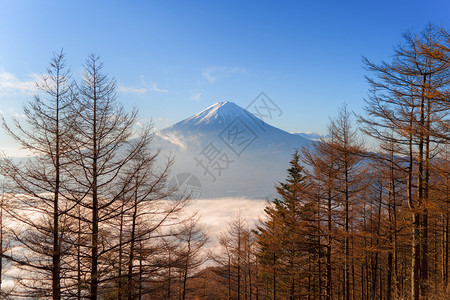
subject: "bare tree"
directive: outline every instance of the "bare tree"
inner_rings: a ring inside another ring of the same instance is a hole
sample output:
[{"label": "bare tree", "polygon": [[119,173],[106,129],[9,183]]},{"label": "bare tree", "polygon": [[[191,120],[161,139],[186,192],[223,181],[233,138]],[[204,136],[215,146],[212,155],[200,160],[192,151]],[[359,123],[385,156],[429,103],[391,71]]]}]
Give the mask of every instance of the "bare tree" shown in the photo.
[{"label": "bare tree", "polygon": [[253,290],[252,286],[255,286],[256,275],[253,271],[256,263],[254,244],[253,234],[248,227],[245,219],[238,212],[229,224],[229,228],[218,236],[219,244],[218,252],[211,255],[213,260],[220,266],[215,271],[222,278],[226,279],[225,284],[227,292],[227,299],[245,299],[251,295]]},{"label": "bare tree", "polygon": [[149,141],[148,137],[143,136],[134,143],[128,142],[133,136],[133,127],[136,121],[137,112],[126,113],[116,99],[115,82],[102,72],[103,65],[98,57],[91,54],[86,61],[82,83],[78,87],[79,95],[73,103],[73,110],[77,113],[74,118],[74,125],[72,129],[71,159],[72,169],[76,169],[77,173],[72,175],[72,180],[77,183],[73,185],[72,200],[76,203],[81,205],[90,212],[90,219],[82,218],[82,221],[88,224],[90,233],[89,257],[90,261],[90,299],[97,299],[99,292],[99,283],[108,281],[109,267],[100,260],[107,256],[109,252],[116,248],[118,244],[108,238],[108,234],[112,229],[105,225],[108,221],[120,216],[122,204],[121,198],[131,188],[132,183],[121,180],[120,176],[124,171],[132,159],[136,157]]},{"label": "bare tree", "polygon": [[337,152],[337,158],[336,162],[338,169],[336,180],[336,190],[342,211],[340,218],[343,225],[343,230],[344,274],[344,293],[345,299],[349,300],[355,292],[351,290],[351,283],[350,272],[352,249],[351,250],[352,213],[355,202],[355,197],[365,186],[364,182],[365,172],[361,162],[364,151],[362,145],[357,136],[357,131],[352,128],[350,114],[345,105],[340,111],[336,119],[332,119],[329,130],[332,137],[330,145]]},{"label": "bare tree", "polygon": [[336,247],[332,244],[336,238],[336,211],[339,206],[336,177],[339,171],[338,164],[338,154],[336,150],[332,145],[334,140],[332,135],[329,141],[322,139],[314,144],[313,148],[303,148],[301,158],[303,163],[310,168],[305,168],[305,172],[308,180],[313,189],[319,198],[322,205],[323,217],[319,216],[319,220],[324,219],[325,226],[321,230],[325,240],[326,257],[325,268],[326,287],[325,298],[329,300],[333,298],[333,283],[336,284],[333,275],[333,249]]},{"label": "bare tree", "polygon": [[[70,72],[66,67],[63,51],[54,54],[46,74],[42,75],[37,85],[40,92],[28,104],[24,109],[26,124],[22,124],[18,119],[14,120],[14,127],[10,127],[3,118],[3,128],[25,149],[36,156],[24,163],[18,164],[6,158],[1,160],[1,172],[11,184],[11,192],[14,196],[15,208],[7,212],[16,220],[27,227],[35,230],[31,236],[24,236],[22,232],[14,231],[14,237],[30,252],[38,255],[39,259],[13,255],[7,258],[24,267],[39,270],[43,274],[51,272],[51,283],[48,292],[45,284],[41,280],[37,285],[30,282],[24,283],[38,294],[51,295],[53,299],[61,299],[61,264],[64,251],[61,244],[64,236],[65,213],[66,207],[62,202],[64,187],[61,180],[65,175],[64,166],[67,162],[66,156],[68,149],[68,133],[70,129],[70,114],[68,110],[69,104],[73,97],[73,87],[70,77]],[[47,277],[38,278],[46,283]]]},{"label": "bare tree", "polygon": [[205,232],[204,226],[199,225],[199,217],[195,215],[188,218],[181,226],[182,227],[180,233],[176,235],[179,242],[178,257],[181,263],[182,285],[182,300],[186,299],[186,296],[189,289],[187,284],[189,278],[193,277],[200,267],[207,259],[207,258],[202,251],[209,238]]},{"label": "bare tree", "polygon": [[396,144],[400,146],[398,154],[408,156],[408,165],[404,169],[407,180],[408,202],[411,212],[412,233],[411,250],[411,293],[413,299],[419,299],[421,293],[425,298],[427,291],[429,246],[428,231],[428,218],[430,206],[430,194],[432,170],[432,160],[446,143],[445,132],[442,125],[448,122],[448,106],[445,105],[450,81],[450,70],[445,49],[440,46],[444,44],[442,39],[441,30],[430,24],[421,34],[405,34],[405,43],[397,48],[392,63],[385,63],[377,65],[364,58],[367,68],[375,74],[376,79],[368,78],[372,89],[366,110],[370,117],[360,119],[365,125],[364,132],[382,141],[387,141],[394,138]]},{"label": "bare tree", "polygon": [[[160,151],[152,152],[149,147],[144,147],[138,155],[130,161],[127,169],[122,176],[122,180],[130,184],[128,192],[123,194],[124,199],[120,221],[120,234],[119,249],[123,249],[122,257],[127,262],[126,281],[125,285],[128,299],[133,299],[137,290],[142,290],[142,279],[152,275],[143,271],[142,260],[142,254],[165,242],[164,237],[173,237],[176,230],[170,230],[181,222],[176,218],[189,199],[188,195],[177,194],[180,198],[173,198],[174,191],[168,185],[168,178],[172,160],[170,159],[164,163],[158,159]],[[146,260],[150,261],[155,255],[146,255]],[[140,259],[139,269],[135,263]],[[158,252],[167,250],[163,248]],[[150,141],[153,135],[149,135]]]}]

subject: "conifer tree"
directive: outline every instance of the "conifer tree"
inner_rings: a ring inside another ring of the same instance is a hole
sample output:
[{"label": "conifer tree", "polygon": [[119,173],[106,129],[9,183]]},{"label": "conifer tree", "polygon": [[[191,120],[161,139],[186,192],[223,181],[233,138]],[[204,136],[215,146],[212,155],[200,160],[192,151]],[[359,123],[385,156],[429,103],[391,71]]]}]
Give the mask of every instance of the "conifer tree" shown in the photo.
[{"label": "conifer tree", "polygon": [[285,297],[292,299],[298,296],[302,288],[305,288],[304,276],[308,272],[304,268],[307,264],[310,252],[313,246],[312,236],[308,232],[308,226],[313,218],[313,210],[312,203],[309,199],[307,192],[307,187],[302,167],[299,163],[300,159],[299,152],[295,151],[290,162],[290,167],[287,171],[288,174],[285,182],[277,184],[276,189],[281,198],[276,198],[265,210],[266,215],[262,225],[258,227],[258,235],[259,253],[260,261],[264,268],[271,269],[271,276],[267,272],[263,276],[272,277],[272,298]]}]

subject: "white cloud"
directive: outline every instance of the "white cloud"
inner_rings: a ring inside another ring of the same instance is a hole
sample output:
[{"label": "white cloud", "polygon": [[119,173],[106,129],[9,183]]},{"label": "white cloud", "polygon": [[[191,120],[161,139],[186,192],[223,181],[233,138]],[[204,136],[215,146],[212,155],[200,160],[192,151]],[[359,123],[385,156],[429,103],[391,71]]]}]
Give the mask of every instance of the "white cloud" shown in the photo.
[{"label": "white cloud", "polygon": [[229,197],[225,198],[205,199],[198,199],[186,208],[184,214],[189,215],[197,211],[200,218],[200,222],[205,225],[207,231],[210,237],[210,242],[207,247],[211,250],[218,247],[217,235],[228,229],[228,225],[232,220],[235,215],[239,213],[244,220],[245,218],[247,225],[251,228],[255,228],[255,226],[264,215],[264,209],[268,203],[267,200],[257,199],[251,199],[240,197],[236,198]]},{"label": "white cloud", "polygon": [[[239,213],[243,220],[244,218],[249,228],[254,228],[258,221],[264,214],[264,209],[267,204],[267,200],[257,199],[250,199],[241,197],[239,198],[227,198],[199,199],[194,201],[181,212],[181,218],[187,218],[196,212],[200,218],[199,223],[205,225],[205,229],[210,238],[209,242],[204,247],[205,254],[208,251],[214,252],[218,251],[220,246],[217,236],[227,230],[230,223],[235,215]],[[7,288],[11,288],[17,282],[15,278],[27,275],[28,270],[20,270],[16,264],[8,264],[4,266],[4,283]],[[16,257],[34,257],[34,253],[17,243],[14,248],[9,250],[14,251]],[[21,227],[25,230],[28,226],[21,224],[16,220],[6,217],[6,223],[8,228],[20,229]],[[31,211],[24,211],[30,221],[35,221],[40,217],[39,213]],[[172,201],[167,201],[170,206]],[[210,261],[205,264],[211,264]]]},{"label": "white cloud", "polygon": [[127,93],[144,94],[148,92],[166,93],[169,91],[167,90],[158,88],[156,84],[152,84],[154,85],[150,88],[146,88],[142,87],[143,88],[138,88],[128,87],[121,85],[118,87],[118,91],[122,93]]},{"label": "white cloud", "polygon": [[324,137],[324,135],[319,132],[312,132],[308,131],[306,132],[290,132],[293,134],[298,135],[304,137],[308,139],[314,140],[318,140],[322,137]]},{"label": "white cloud", "polygon": [[202,76],[207,79],[209,83],[213,83],[221,76],[225,76],[227,77],[233,74],[247,74],[246,70],[241,68],[233,67],[213,66],[214,67],[209,67],[205,70],[203,71]]},{"label": "white cloud", "polygon": [[0,154],[4,154],[9,157],[28,157],[33,156],[33,153],[28,150],[17,148],[19,147],[9,146],[1,146],[0,149]]},{"label": "white cloud", "polygon": [[164,140],[165,140],[177,146],[182,150],[185,150],[187,147],[185,142],[179,136],[174,133],[167,134],[163,134],[159,131],[157,130],[155,134]]},{"label": "white cloud", "polygon": [[162,129],[167,127],[174,123],[173,121],[167,118],[154,118],[156,119],[152,119],[152,123],[153,123],[155,128],[157,128]]},{"label": "white cloud", "polygon": [[153,85],[152,89],[149,90],[160,93],[166,93],[169,91],[165,89],[159,89],[156,84],[153,84]]},{"label": "white cloud", "polygon": [[192,95],[191,95],[190,99],[192,100],[199,101],[203,93],[199,92],[200,93],[196,93]]},{"label": "white cloud", "polygon": [[0,115],[2,115],[6,117],[21,118],[26,118],[26,115],[23,113],[19,113],[13,108],[8,108],[7,112],[0,110]]},{"label": "white cloud", "polygon": [[211,71],[204,71],[202,75],[211,83],[214,83],[217,78],[211,74]]},{"label": "white cloud", "polygon": [[18,93],[31,94],[35,93],[37,89],[36,82],[41,76],[37,74],[29,74],[30,80],[22,80],[18,79],[15,75],[4,70],[0,70],[0,92],[4,92],[11,93],[15,92]]},{"label": "white cloud", "polygon": [[147,92],[147,89],[145,88],[136,88],[128,87],[121,85],[118,87],[118,91],[124,93],[133,93],[142,94]]}]

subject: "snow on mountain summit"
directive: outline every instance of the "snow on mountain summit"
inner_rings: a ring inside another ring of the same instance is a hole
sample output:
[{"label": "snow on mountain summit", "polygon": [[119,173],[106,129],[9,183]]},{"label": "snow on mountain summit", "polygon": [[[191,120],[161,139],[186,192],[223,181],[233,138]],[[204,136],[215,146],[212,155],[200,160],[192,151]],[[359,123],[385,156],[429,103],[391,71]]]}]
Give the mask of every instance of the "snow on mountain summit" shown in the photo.
[{"label": "snow on mountain summit", "polygon": [[240,106],[232,102],[218,102],[190,117],[162,130],[158,135],[159,147],[168,151],[177,159],[174,168],[175,173],[189,173],[195,175],[201,181],[202,189],[202,197],[238,196],[270,198],[274,191],[273,185],[283,178],[291,156],[295,149],[310,145],[312,141],[298,135],[295,135],[270,125]]},{"label": "snow on mountain summit", "polygon": [[227,101],[225,102],[218,102],[214,104],[200,112],[166,129],[167,130],[174,130],[181,129],[186,130],[186,129],[194,131],[208,129],[208,130],[220,128],[229,124],[238,117],[242,119],[252,119],[252,122],[255,122],[255,117],[243,108],[232,102]]},{"label": "snow on mountain summit", "polygon": [[248,134],[248,138],[255,139],[251,146],[253,148],[268,149],[269,145],[280,148],[286,148],[290,152],[297,147],[310,144],[311,140],[287,132],[278,128],[272,126],[257,117],[245,109],[234,103],[228,102],[218,102],[200,112],[161,131],[166,137],[175,136],[179,139],[187,139],[188,137],[203,138],[206,143],[218,137],[223,138],[229,132],[230,136],[242,132]]},{"label": "snow on mountain summit", "polygon": [[231,121],[235,118],[243,114],[244,110],[233,102],[218,102],[202,111],[187,119],[186,122],[194,121],[197,125],[202,123],[207,124],[216,121],[220,123],[225,123]]}]

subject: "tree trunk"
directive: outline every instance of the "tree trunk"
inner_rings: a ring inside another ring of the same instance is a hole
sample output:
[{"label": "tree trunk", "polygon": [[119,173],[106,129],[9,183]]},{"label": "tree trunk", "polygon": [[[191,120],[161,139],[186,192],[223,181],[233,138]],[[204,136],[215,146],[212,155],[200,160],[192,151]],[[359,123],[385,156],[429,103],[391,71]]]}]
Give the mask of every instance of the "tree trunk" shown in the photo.
[{"label": "tree trunk", "polygon": [[123,199],[120,216],[119,240],[119,251],[118,272],[118,290],[117,294],[118,300],[122,300],[123,290],[123,285],[122,270],[123,250],[123,231],[124,219],[123,208],[125,200]]},{"label": "tree trunk", "polygon": [[90,300],[97,300],[98,292],[98,242],[99,224],[98,207],[99,209],[97,184],[98,176],[97,165],[98,159],[97,128],[97,110],[96,104],[97,98],[95,89],[94,85],[94,94],[93,125],[93,137],[92,141],[93,143],[92,148],[93,152],[92,171],[92,227],[91,242],[92,246],[91,255],[91,283]]},{"label": "tree trunk", "polygon": [[[138,202],[137,195],[137,190],[136,190],[133,196],[134,196],[134,203],[132,219],[132,223],[130,241],[129,258],[128,267],[127,282],[128,300],[132,300],[134,295],[133,290],[134,290],[133,281],[133,273],[134,255],[136,239],[135,237],[136,235],[136,227],[137,209],[138,211],[137,204],[138,206],[137,200]],[[141,283],[139,283],[140,287]]]},{"label": "tree trunk", "polygon": [[78,217],[77,240],[77,246],[76,244],[77,252],[76,256],[77,262],[77,300],[81,300],[81,292],[82,288],[81,284],[82,268],[82,261],[81,247],[82,243],[81,238],[81,232],[82,228],[81,223],[81,208],[79,205],[77,209]]},{"label": "tree trunk", "polygon": [[331,300],[332,298],[332,276],[331,255],[331,251],[332,249],[331,244],[332,236],[331,238],[332,222],[332,198],[331,189],[328,190],[327,209],[327,228],[328,232],[327,237],[327,252],[326,256],[327,272],[327,295],[326,299]]},{"label": "tree trunk", "polygon": [[276,255],[277,254],[273,253],[273,300],[276,300]]},{"label": "tree trunk", "polygon": [[350,300],[350,280],[349,259],[350,255],[349,242],[349,185],[348,170],[347,163],[345,160],[345,183],[344,181],[345,187],[345,212],[344,210],[345,216],[345,231],[344,246],[345,250],[344,269],[345,299]]},{"label": "tree trunk", "polygon": [[60,146],[60,122],[59,118],[60,108],[60,94],[59,96],[60,82],[60,70],[59,59],[56,64],[56,102],[55,139],[56,137],[55,154],[55,187],[54,192],[53,215],[53,233],[52,274],[52,299],[57,300],[61,298],[60,275],[61,255],[60,240],[59,217],[59,205],[60,183],[60,155],[61,151]]}]

